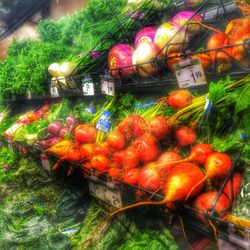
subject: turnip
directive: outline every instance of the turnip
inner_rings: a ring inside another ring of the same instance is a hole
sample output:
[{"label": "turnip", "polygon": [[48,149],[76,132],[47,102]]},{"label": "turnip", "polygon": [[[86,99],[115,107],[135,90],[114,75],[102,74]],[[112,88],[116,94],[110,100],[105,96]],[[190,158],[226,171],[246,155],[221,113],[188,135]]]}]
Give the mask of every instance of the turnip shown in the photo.
[{"label": "turnip", "polygon": [[164,205],[169,202],[175,202],[184,201],[191,188],[195,185],[196,187],[191,194],[192,197],[198,194],[204,187],[204,183],[200,182],[204,177],[204,175],[200,168],[196,165],[192,163],[182,163],[184,164],[179,164],[174,167],[166,178],[165,183],[163,189],[165,196],[163,200],[158,202],[140,202],[120,209],[111,214],[112,215],[135,207],[147,205]]},{"label": "turnip", "polygon": [[134,137],[138,137],[142,136],[145,132],[146,128],[146,123],[145,119],[141,116],[137,114],[130,114],[126,119],[127,122],[131,125],[132,129],[132,136]]},{"label": "turnip", "polygon": [[[214,191],[211,191],[203,193],[196,197],[193,203],[193,207],[199,211],[205,213],[211,213],[212,206],[216,197],[218,194],[218,192]],[[222,193],[216,203],[215,202],[214,210],[218,215],[219,213],[220,218],[224,218],[228,213],[228,211],[230,207],[230,201],[228,197],[224,194]],[[197,213],[196,215],[201,221],[206,222],[206,221],[203,215]]]},{"label": "turnip", "polygon": [[188,199],[190,194],[191,194],[196,187],[196,186],[205,181],[209,178],[215,178],[222,179],[226,177],[229,173],[232,166],[232,162],[230,158],[227,154],[224,153],[214,152],[207,158],[205,164],[206,174],[202,180],[200,180],[200,182],[192,187],[186,199]]},{"label": "turnip", "polygon": [[156,191],[160,189],[162,184],[162,179],[160,173],[157,168],[154,168],[154,163],[152,162],[142,167],[139,171],[139,179],[138,184],[141,188],[152,191]]},{"label": "turnip", "polygon": [[194,143],[195,143],[197,136],[196,132],[190,128],[186,126],[181,126],[176,130],[174,134],[175,138],[177,141],[178,145],[183,147],[188,146]]},{"label": "turnip", "polygon": [[155,136],[157,140],[162,141],[162,140],[166,140],[168,136],[170,133],[170,129],[168,121],[168,118],[164,116],[160,115],[155,117],[149,122],[148,127],[149,133],[150,133],[154,136]]},{"label": "turnip", "polygon": [[186,107],[191,104],[193,98],[189,91],[182,89],[178,89],[180,90],[176,90],[170,93],[168,97],[168,102],[170,106],[174,109],[182,109]]},{"label": "turnip", "polygon": [[55,121],[51,123],[50,123],[47,128],[48,133],[53,136],[59,136],[60,132],[63,128],[63,124],[59,121]]},{"label": "turnip", "polygon": [[132,58],[133,64],[139,64],[136,68],[141,77],[147,77],[156,73],[159,69],[156,64],[151,63],[152,60],[157,57],[160,51],[159,47],[154,43],[152,42],[143,42],[142,44],[141,42],[135,51]]},{"label": "turnip", "polygon": [[66,129],[67,127],[70,133],[71,133],[75,127],[79,124],[78,120],[73,116],[70,116],[66,118]]},{"label": "turnip", "polygon": [[134,40],[135,48],[137,48],[138,47],[140,43],[145,42],[154,42],[155,32],[156,34],[157,28],[158,27],[151,26],[147,26],[149,27],[145,27],[139,31],[136,35]]}]

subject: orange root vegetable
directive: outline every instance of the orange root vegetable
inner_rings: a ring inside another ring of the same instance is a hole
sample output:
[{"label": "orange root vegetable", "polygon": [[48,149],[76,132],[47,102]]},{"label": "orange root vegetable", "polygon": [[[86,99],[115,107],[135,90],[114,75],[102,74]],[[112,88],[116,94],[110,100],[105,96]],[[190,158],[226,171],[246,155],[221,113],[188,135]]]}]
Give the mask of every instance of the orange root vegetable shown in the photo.
[{"label": "orange root vegetable", "polygon": [[202,180],[194,186],[191,189],[186,198],[187,199],[188,199],[190,195],[196,187],[196,185],[198,185],[206,181],[206,179],[211,178],[216,178],[221,179],[226,177],[229,173],[232,166],[232,162],[230,158],[227,154],[223,153],[215,152],[216,153],[212,153],[207,159],[205,164],[206,174]]},{"label": "orange root vegetable", "polygon": [[220,47],[229,45],[228,39],[227,39],[226,35],[225,35],[221,33],[214,33],[210,38],[207,44],[207,49],[212,50],[211,52],[210,50],[210,54],[212,61],[212,62],[216,63],[217,69],[217,71],[220,73],[229,70],[232,66],[232,64],[231,59],[229,55],[231,55],[232,48],[226,48],[222,50],[216,50]]},{"label": "orange root vegetable", "polygon": [[191,196],[195,196],[204,188],[204,184],[199,182],[204,178],[204,174],[198,166],[192,163],[182,163],[184,164],[179,164],[175,166],[167,177],[164,186],[163,190],[166,197],[161,201],[157,202],[141,202],[119,209],[110,215],[114,215],[117,213],[136,207],[148,205],[164,205],[170,202],[184,201],[191,188],[195,185],[196,187],[192,192]]},{"label": "orange root vegetable", "polygon": [[[170,171],[176,164],[180,163],[181,159],[180,155],[173,151],[168,151],[162,154],[161,154],[156,163],[155,168],[157,165],[157,168],[161,175]],[[173,164],[173,162],[178,162],[175,164]]]},{"label": "orange root vegetable", "polygon": [[61,162],[66,160],[70,161],[74,161],[76,162],[81,160],[81,153],[79,149],[75,147],[71,148],[70,148],[64,156],[60,157],[60,158],[54,165],[51,169],[54,171],[55,170],[58,168]]},{"label": "orange root vegetable", "polygon": [[223,193],[227,195],[229,198],[231,202],[231,200],[235,201],[235,197],[236,198],[240,188],[242,177],[242,175],[238,173],[236,173],[231,177],[233,178],[229,179],[225,186],[223,190]]},{"label": "orange root vegetable", "polygon": [[212,62],[212,60],[210,54],[206,53],[197,53],[199,54],[195,54],[190,57],[193,59],[199,59],[203,67],[203,69],[207,69],[211,66]]},{"label": "orange root vegetable", "polygon": [[[201,194],[196,197],[193,203],[193,208],[194,208],[201,212],[207,212],[209,213],[212,207],[214,201],[218,193],[219,192],[214,191],[210,191]],[[224,218],[228,213],[228,211],[230,207],[230,201],[228,197],[224,194],[222,193],[218,199],[215,205],[215,212],[217,212],[220,216],[220,218]],[[206,222],[206,221],[203,215],[197,213],[196,215],[201,221]]]},{"label": "orange root vegetable", "polygon": [[230,21],[227,25],[225,32],[225,34],[230,44],[236,44],[238,40],[244,37],[250,36],[250,19],[246,18],[238,18]]},{"label": "orange root vegetable", "polygon": [[109,168],[109,159],[105,156],[101,155],[97,155],[93,157],[90,162],[92,168],[93,168],[100,172],[107,171]]},{"label": "orange root vegetable", "polygon": [[183,147],[188,146],[194,143],[195,143],[196,139],[197,139],[197,135],[195,131],[190,128],[186,126],[180,126],[175,132],[174,134],[176,141],[177,139],[178,145]]},{"label": "orange root vegetable", "polygon": [[156,139],[160,141],[165,140],[166,140],[170,133],[170,127],[168,122],[168,118],[164,116],[160,115],[155,117],[149,122],[148,127],[149,133],[153,135]]},{"label": "orange root vegetable", "polygon": [[106,141],[109,147],[117,151],[120,150],[124,149],[126,145],[126,137],[121,133],[117,131],[113,131],[115,132],[110,133],[107,138]]},{"label": "orange root vegetable", "polygon": [[204,164],[209,156],[214,152],[214,151],[211,145],[207,144],[196,144],[196,145],[192,147],[190,154],[187,158],[181,159],[179,155],[177,153],[173,152],[170,151],[163,154],[158,160],[154,167],[161,171],[162,172],[168,171],[172,168],[177,164],[194,161],[199,164]]},{"label": "orange root vegetable", "polygon": [[60,142],[47,149],[46,150],[47,153],[51,153],[61,157],[67,154],[68,151],[72,148],[73,148],[74,144],[69,140],[64,140]]},{"label": "orange root vegetable", "polygon": [[84,159],[90,159],[93,155],[93,153],[95,148],[95,144],[93,143],[85,143],[87,144],[83,144],[80,148],[81,158]]},{"label": "orange root vegetable", "polygon": [[137,185],[138,183],[139,173],[139,169],[135,168],[131,169],[128,169],[130,170],[126,171],[123,177],[123,181],[131,185]]},{"label": "orange root vegetable", "polygon": [[154,191],[158,190],[161,188],[162,184],[162,179],[159,171],[157,170],[159,169],[154,168],[155,163],[152,162],[140,168],[139,173],[138,185],[142,188],[147,190]]},{"label": "orange root vegetable", "polygon": [[191,104],[193,98],[189,91],[182,89],[178,89],[180,90],[176,90],[170,93],[168,99],[168,104],[174,109],[182,109],[186,107]]}]

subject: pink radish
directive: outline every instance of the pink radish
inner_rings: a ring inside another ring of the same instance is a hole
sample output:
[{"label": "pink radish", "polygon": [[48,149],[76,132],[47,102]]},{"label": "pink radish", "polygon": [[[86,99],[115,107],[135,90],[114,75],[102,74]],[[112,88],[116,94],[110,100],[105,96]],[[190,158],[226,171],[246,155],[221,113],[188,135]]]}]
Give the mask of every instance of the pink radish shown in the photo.
[{"label": "pink radish", "polygon": [[136,207],[140,206],[149,205],[164,205],[169,202],[175,202],[184,201],[191,188],[195,185],[196,187],[191,194],[192,197],[196,195],[201,192],[205,185],[201,181],[204,177],[204,175],[200,168],[196,165],[192,163],[188,163],[179,164],[175,166],[167,177],[164,185],[163,189],[165,196],[163,200],[158,202],[141,202],[119,209],[113,213],[111,215]]}]

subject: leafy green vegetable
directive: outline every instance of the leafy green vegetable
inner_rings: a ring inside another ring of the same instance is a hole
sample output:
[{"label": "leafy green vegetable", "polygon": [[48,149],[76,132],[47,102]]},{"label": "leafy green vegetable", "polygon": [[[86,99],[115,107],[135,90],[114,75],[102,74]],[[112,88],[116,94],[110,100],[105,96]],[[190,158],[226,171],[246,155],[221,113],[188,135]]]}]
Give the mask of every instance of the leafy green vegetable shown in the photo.
[{"label": "leafy green vegetable", "polygon": [[56,60],[61,60],[70,54],[70,48],[61,44],[40,42],[27,40],[25,41],[15,41],[10,47],[8,56],[1,62],[0,67],[0,91],[1,95],[20,94],[25,94],[27,90],[34,94],[38,94],[45,93],[48,87],[48,82],[49,78],[48,71],[48,66]]}]

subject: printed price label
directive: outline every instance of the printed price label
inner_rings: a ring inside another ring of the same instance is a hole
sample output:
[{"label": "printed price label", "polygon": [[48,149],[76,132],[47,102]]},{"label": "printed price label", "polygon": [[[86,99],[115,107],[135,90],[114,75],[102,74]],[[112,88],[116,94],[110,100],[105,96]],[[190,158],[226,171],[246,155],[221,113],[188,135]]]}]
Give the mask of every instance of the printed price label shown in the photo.
[{"label": "printed price label", "polygon": [[26,99],[31,99],[32,97],[31,92],[28,90],[26,93]]},{"label": "printed price label", "polygon": [[174,69],[177,80],[180,88],[187,88],[189,87],[203,85],[207,83],[204,71],[199,59],[190,59],[188,58],[174,65]]},{"label": "printed price label", "polygon": [[94,96],[95,94],[94,85],[92,81],[90,80],[84,80],[82,81],[82,85],[83,95],[86,96]]},{"label": "printed price label", "polygon": [[54,98],[59,97],[59,92],[57,87],[55,85],[54,87],[50,87],[50,91],[51,97],[53,97]]},{"label": "printed price label", "polygon": [[43,154],[40,154],[41,163],[43,168],[47,171],[50,172],[51,170],[50,162],[49,161],[48,156],[46,154],[42,153]]},{"label": "printed price label", "polygon": [[101,80],[101,92],[104,94],[112,96],[115,96],[115,92],[114,81],[110,76],[109,80],[108,78],[104,79]]},{"label": "printed price label", "polygon": [[89,180],[89,190],[91,195],[104,201],[118,208],[120,208],[122,207],[122,203],[121,196],[119,190],[106,187],[98,183],[94,182],[91,180]]},{"label": "printed price label", "polygon": [[111,121],[110,123],[111,113],[105,110],[103,110],[102,114],[96,125],[96,129],[103,131],[104,133],[108,133],[111,127]]},{"label": "printed price label", "polygon": [[0,113],[0,124],[2,122],[5,117],[4,113]]},{"label": "printed price label", "polygon": [[13,151],[11,150],[13,150],[13,142],[10,140],[7,141],[7,142],[9,150]]}]

